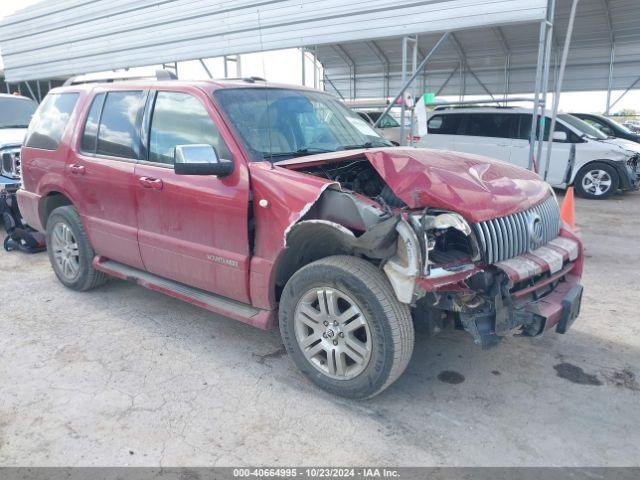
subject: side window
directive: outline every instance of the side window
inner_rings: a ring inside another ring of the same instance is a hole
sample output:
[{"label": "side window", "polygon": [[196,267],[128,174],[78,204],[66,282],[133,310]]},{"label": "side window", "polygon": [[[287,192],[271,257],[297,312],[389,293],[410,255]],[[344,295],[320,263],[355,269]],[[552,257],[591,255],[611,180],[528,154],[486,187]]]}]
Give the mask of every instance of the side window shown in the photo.
[{"label": "side window", "polygon": [[144,91],[113,91],[108,93],[105,101],[99,126],[96,153],[106,155],[134,159],[138,158],[140,139],[140,132],[138,126],[141,122],[142,111],[144,104]]},{"label": "side window", "polygon": [[515,128],[517,121],[517,117],[511,114],[495,113],[489,113],[485,114],[479,113],[471,113],[466,115],[467,119],[461,132],[462,135],[483,137],[500,138],[515,138]]},{"label": "side window", "polygon": [[56,150],[58,147],[78,98],[78,93],[61,93],[48,95],[36,112],[30,124],[30,126],[26,135],[25,146],[30,147],[48,150]]},{"label": "side window", "polygon": [[444,115],[435,115],[430,118],[427,123],[428,131],[431,134],[445,134],[454,135],[458,134],[458,130],[463,116],[462,114],[448,114]]},{"label": "side window", "polygon": [[[518,138],[521,139],[529,140],[531,129],[531,115],[527,114],[518,115],[520,118],[518,134]],[[575,142],[575,135],[566,127],[557,121],[554,130],[558,132],[564,132],[567,134],[568,142]],[[545,120],[544,141],[548,141],[549,137],[549,132],[551,119],[547,117]],[[539,131],[536,136],[539,138]]]},{"label": "side window", "polygon": [[94,97],[85,123],[80,147],[81,151],[86,152],[95,153],[97,146],[98,125],[105,97],[105,93],[100,93]]},{"label": "side window", "polygon": [[161,91],[157,93],[153,111],[149,139],[149,161],[160,163],[173,164],[175,145],[202,144],[212,145],[220,158],[231,159],[231,154],[216,126],[203,105],[197,98],[185,93]]}]

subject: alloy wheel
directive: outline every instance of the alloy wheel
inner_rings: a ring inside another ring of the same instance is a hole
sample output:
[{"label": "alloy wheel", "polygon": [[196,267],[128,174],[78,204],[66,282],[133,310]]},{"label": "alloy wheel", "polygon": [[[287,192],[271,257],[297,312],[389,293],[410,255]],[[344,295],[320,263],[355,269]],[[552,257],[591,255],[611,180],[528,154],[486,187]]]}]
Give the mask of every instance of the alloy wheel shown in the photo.
[{"label": "alloy wheel", "polygon": [[582,179],[582,186],[585,192],[595,196],[605,195],[611,188],[613,182],[611,176],[605,171],[600,169],[596,169],[585,173]]},{"label": "alloy wheel", "polygon": [[296,307],[294,316],[296,340],[300,349],[307,360],[318,370],[329,377],[340,380],[352,379],[361,373],[368,365],[372,350],[372,338],[367,318],[354,300],[344,292],[331,287],[317,287],[306,292],[300,299]]},{"label": "alloy wheel", "polygon": [[66,279],[70,281],[76,278],[80,270],[80,261],[78,244],[74,235],[69,226],[64,223],[57,223],[53,229],[51,237],[51,246],[53,257],[59,271]]}]

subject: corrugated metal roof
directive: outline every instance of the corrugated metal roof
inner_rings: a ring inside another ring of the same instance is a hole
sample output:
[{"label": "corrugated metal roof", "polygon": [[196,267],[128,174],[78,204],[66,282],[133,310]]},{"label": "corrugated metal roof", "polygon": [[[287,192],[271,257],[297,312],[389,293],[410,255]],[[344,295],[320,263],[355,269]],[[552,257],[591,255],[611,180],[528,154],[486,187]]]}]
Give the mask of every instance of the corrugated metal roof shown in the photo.
[{"label": "corrugated metal roof", "polygon": [[[504,68],[506,57],[510,51],[509,93],[527,93],[532,91],[537,57],[539,22],[546,13],[547,0],[312,0],[59,0],[34,5],[6,18],[0,25],[0,41],[8,80],[14,81],[62,76],[105,70],[292,47],[317,46],[318,56],[331,83],[347,98],[380,97],[399,88],[401,81],[401,36],[418,34],[422,55],[429,51],[444,30],[454,31],[470,68],[492,93],[502,96],[505,86]],[[624,89],[630,86],[640,73],[640,5],[637,0],[581,0],[563,89],[567,91],[604,90],[608,87],[610,46],[616,40],[613,89]],[[451,77],[442,94],[457,95],[463,82],[467,94],[487,94],[469,73],[461,80],[459,73],[450,74],[460,63],[459,54],[450,42],[444,42],[418,83],[419,89],[436,92]],[[563,44],[571,0],[557,0],[552,66]],[[385,63],[389,71],[389,82],[384,81]]]},{"label": "corrugated metal roof", "polygon": [[536,21],[544,17],[547,0],[350,0],[245,0],[223,1],[199,0],[62,0],[37,4],[6,18],[0,25],[0,44],[3,54],[7,79],[14,81],[70,75],[104,70],[267,50],[342,42],[346,43],[373,38],[387,38],[455,29]]},{"label": "corrugated metal roof", "polygon": [[[619,90],[627,89],[640,75],[640,3],[636,0],[581,0],[578,5],[575,27],[563,87],[564,91],[606,90],[608,86],[611,43],[615,39],[615,57],[612,87]],[[462,31],[455,35],[466,57],[470,68],[494,95],[501,96],[505,89],[505,73],[506,47],[510,53],[509,93],[513,94],[533,92],[540,25],[533,23],[514,25],[505,25],[498,28],[481,28]],[[318,47],[318,56],[331,83],[326,87],[330,91],[335,86],[345,98],[354,98],[353,68],[356,72],[355,98],[387,97],[383,63],[367,41],[351,43]],[[424,86],[425,91],[437,92],[450,75],[460,64],[460,57],[450,42],[441,47],[427,67],[424,77],[418,80],[419,90]],[[391,95],[401,87],[401,38],[375,41],[382,56],[389,60],[390,77],[388,83]],[[558,0],[554,24],[555,34],[551,63],[550,89],[554,86],[553,66],[560,56],[567,28],[570,0]],[[472,76],[467,74],[462,82],[457,71],[442,90],[441,95],[458,95],[463,84],[467,95],[486,95],[485,91]],[[420,50],[426,54],[437,41],[439,34],[419,35]],[[335,52],[338,48],[344,50],[355,63],[351,65]],[[611,19],[611,32],[607,20],[607,11]],[[504,46],[501,37],[507,42]]]}]

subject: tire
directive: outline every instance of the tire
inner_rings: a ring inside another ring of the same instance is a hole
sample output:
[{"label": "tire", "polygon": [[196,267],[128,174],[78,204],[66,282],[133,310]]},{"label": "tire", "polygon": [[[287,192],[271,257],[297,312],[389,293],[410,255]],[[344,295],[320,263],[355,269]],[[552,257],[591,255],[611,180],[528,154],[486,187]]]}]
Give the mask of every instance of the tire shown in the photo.
[{"label": "tire", "polygon": [[601,200],[607,198],[617,191],[619,186],[619,177],[615,168],[605,163],[599,162],[594,162],[584,167],[579,171],[574,180],[575,189],[578,194],[584,198]]},{"label": "tire", "polygon": [[85,291],[90,290],[104,283],[107,277],[104,273],[93,268],[92,264],[95,254],[87,236],[78,213],[73,206],[63,206],[54,209],[47,220],[46,231],[46,237],[49,259],[59,281],[68,288],[78,291]]},{"label": "tire", "polygon": [[[409,307],[398,301],[385,275],[366,260],[349,256],[332,256],[314,262],[298,270],[286,284],[280,300],[279,324],[284,346],[296,365],[304,375],[321,388],[333,394],[354,399],[370,398],[378,394],[394,382],[404,371],[411,357],[414,344],[414,329]],[[320,303],[321,298],[325,300],[324,307]]]}]

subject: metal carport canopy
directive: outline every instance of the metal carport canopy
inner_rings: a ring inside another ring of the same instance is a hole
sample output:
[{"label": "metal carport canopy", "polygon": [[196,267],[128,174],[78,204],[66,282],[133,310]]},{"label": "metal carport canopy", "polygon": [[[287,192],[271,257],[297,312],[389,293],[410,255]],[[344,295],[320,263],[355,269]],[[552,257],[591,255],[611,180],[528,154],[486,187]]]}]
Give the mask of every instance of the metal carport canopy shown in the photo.
[{"label": "metal carport canopy", "polygon": [[[487,89],[494,95],[501,97],[505,94],[533,93],[538,52],[539,22],[500,25],[491,18],[485,18],[486,23],[496,23],[493,27],[470,28],[459,31],[463,14],[456,12],[455,17],[444,27],[455,33],[434,54],[427,67],[424,76],[416,81],[416,91],[436,92],[442,95],[487,95]],[[636,0],[580,0],[562,90],[570,91],[624,90],[630,87],[640,88],[640,69],[640,2]],[[402,63],[402,43],[400,38],[381,38],[347,42],[334,42],[330,45],[320,45],[315,50],[330,83],[326,86],[327,90],[337,89],[345,99],[390,97],[401,87]],[[554,67],[558,64],[567,28],[571,0],[557,0],[550,60],[552,72],[548,86],[554,91]],[[437,31],[418,35],[419,58],[429,52],[440,36]],[[524,2],[524,4],[542,8],[539,2]],[[395,18],[389,21],[404,23],[404,19]]]},{"label": "metal carport canopy", "polygon": [[[525,24],[544,20],[547,9],[547,0],[426,0],[421,1],[397,0],[269,0],[258,1],[162,0],[62,0],[35,4],[4,19],[0,26],[0,47],[4,59],[6,79],[11,82],[66,76],[122,68],[286,48],[344,44],[346,49],[354,48],[360,51],[364,42],[419,34],[429,41],[428,33],[463,30],[503,25]],[[369,56],[354,58],[356,72],[369,61]],[[322,55],[330,71],[337,67],[337,62],[328,55]],[[334,51],[328,46],[321,51]]]}]

